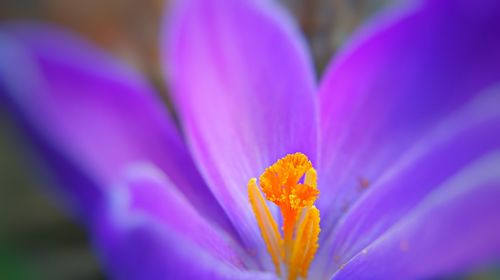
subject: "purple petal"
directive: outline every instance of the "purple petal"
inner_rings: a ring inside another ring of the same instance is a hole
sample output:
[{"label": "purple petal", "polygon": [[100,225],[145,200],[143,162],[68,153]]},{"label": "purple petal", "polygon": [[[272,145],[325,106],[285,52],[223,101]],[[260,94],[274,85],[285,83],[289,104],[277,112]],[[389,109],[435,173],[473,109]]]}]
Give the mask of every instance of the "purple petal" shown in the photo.
[{"label": "purple petal", "polygon": [[348,262],[343,269],[336,274],[332,279],[418,279],[466,271],[472,267],[500,259],[500,206],[498,202],[500,197],[500,174],[498,170],[500,163],[500,151],[481,158],[467,166],[458,174],[447,181],[437,190],[420,203],[409,215],[392,227]]},{"label": "purple petal", "polygon": [[250,178],[259,176],[265,168],[284,155],[299,151],[305,153],[314,161],[316,157],[316,126],[314,82],[310,61],[298,32],[283,12],[270,1],[219,1],[215,0],[195,1],[179,1],[174,8],[173,20],[168,22],[166,43],[167,59],[174,96],[190,146],[198,164],[210,187],[250,248],[258,241],[260,249],[264,248],[247,197],[247,184]]},{"label": "purple petal", "polygon": [[500,2],[494,0],[476,1],[457,1],[440,0],[436,1],[406,1],[407,6],[399,7],[367,29],[349,46],[331,66],[322,84],[320,96],[321,116],[321,153],[319,177],[321,192],[319,206],[323,211],[334,212],[324,223],[330,228],[342,212],[348,209],[362,193],[365,186],[378,180],[416,140],[421,139],[434,123],[468,102],[493,83],[500,81],[500,35]]},{"label": "purple petal", "polygon": [[183,196],[160,170],[155,167],[148,164],[141,163],[131,166],[126,170],[124,180],[120,183],[121,187],[112,192],[111,203],[121,215],[122,223],[132,223],[141,216],[145,216],[153,220],[157,223],[168,227],[192,241],[218,258],[232,264],[232,265],[241,267],[243,264],[237,253],[241,249],[237,243],[228,236],[224,236],[224,232],[210,225]]},{"label": "purple petal", "polygon": [[[87,42],[55,27],[38,24],[11,24],[0,26],[4,51],[0,52],[0,79],[5,96],[15,113],[25,121],[26,127],[31,136],[51,147],[51,153],[46,153],[47,164],[59,175],[66,172],[59,169],[65,166],[60,160],[71,163],[77,176],[87,177],[101,188],[114,186],[117,179],[129,164],[137,162],[148,162],[161,168],[192,202],[214,219],[224,224],[224,215],[199,176],[188,154],[168,113],[144,78],[129,67],[115,60]],[[72,182],[62,178],[62,187],[73,190]],[[57,157],[49,155],[56,152]]]},{"label": "purple petal", "polygon": [[122,187],[114,191],[111,197],[111,207],[101,215],[102,219],[95,224],[94,231],[96,244],[101,250],[101,254],[111,277],[115,279],[275,279],[272,275],[247,271],[244,267],[237,253],[240,247],[232,242],[223,232],[208,224],[172,185],[161,172],[153,167],[145,165],[137,165],[128,170]]},{"label": "purple petal", "polygon": [[[500,100],[500,92],[498,87],[486,92],[484,92],[474,100],[440,123],[436,124],[430,132],[413,144],[397,162],[387,169],[383,176],[369,187],[365,196],[358,200],[340,221],[335,231],[323,241],[318,257],[323,263],[323,270],[329,275],[383,234],[398,222],[407,220],[407,215],[425,200],[442,191],[442,186],[452,177],[461,176],[464,169],[472,163],[500,149],[500,111],[498,107]],[[478,181],[487,178],[492,175],[485,172],[477,173],[485,178],[473,178]],[[430,221],[433,217],[426,217]]]}]

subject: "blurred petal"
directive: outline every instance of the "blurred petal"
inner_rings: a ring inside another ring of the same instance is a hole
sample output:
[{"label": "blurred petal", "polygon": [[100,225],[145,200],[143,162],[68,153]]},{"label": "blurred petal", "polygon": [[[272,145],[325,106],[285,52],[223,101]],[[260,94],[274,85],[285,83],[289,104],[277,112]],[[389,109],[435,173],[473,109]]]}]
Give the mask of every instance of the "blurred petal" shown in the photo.
[{"label": "blurred petal", "polygon": [[154,166],[147,164],[137,164],[127,167],[123,181],[120,183],[121,187],[112,192],[111,204],[117,209],[114,210],[121,214],[122,223],[132,223],[136,215],[142,215],[154,220],[159,224],[167,226],[173,231],[175,231],[212,254],[213,256],[232,264],[235,266],[242,266],[242,261],[238,256],[237,251],[241,249],[237,243],[228,236],[225,235],[223,231],[219,231],[208,223],[182,195],[161,171]]},{"label": "blurred petal", "polygon": [[191,149],[198,164],[210,187],[249,247],[259,244],[257,249],[266,251],[248,201],[246,186],[249,179],[260,175],[266,167],[286,154],[301,151],[314,161],[316,157],[316,117],[313,74],[310,61],[302,40],[294,26],[279,8],[271,1],[225,1],[213,0],[203,1],[194,0],[190,1],[178,1],[174,7],[173,20],[168,23],[166,43],[167,58],[174,95]]},{"label": "blurred petal", "polygon": [[102,216],[102,220],[95,224],[94,231],[96,244],[101,250],[102,256],[110,275],[115,279],[275,279],[272,275],[246,271],[237,253],[240,248],[221,232],[209,225],[171,184],[165,176],[158,170],[150,166],[138,165],[130,168],[123,183],[123,188],[116,189],[111,196],[111,206]]},{"label": "blurred petal", "polygon": [[[0,55],[0,83],[4,97],[18,118],[25,120],[25,127],[35,141],[41,141],[51,148],[44,158],[56,174],[65,174],[59,169],[65,167],[61,160],[74,166],[75,176],[88,177],[102,188],[112,186],[128,164],[135,162],[149,162],[160,167],[190,200],[215,219],[224,223],[224,215],[199,176],[167,112],[145,80],[128,66],[118,62],[93,46],[69,33],[50,26],[39,24],[11,24],[1,26],[2,48]],[[62,178],[61,186],[67,190],[74,190],[72,183]]]},{"label": "blurred petal", "polygon": [[348,262],[343,269],[336,274],[332,279],[419,279],[440,275],[467,271],[471,266],[484,264],[500,258],[500,204],[498,203],[500,195],[500,174],[498,170],[500,163],[500,149],[497,152],[481,158],[472,163],[455,176],[451,178],[419,204],[411,213],[392,227]]},{"label": "blurred petal", "polygon": [[327,234],[333,224],[361,195],[366,186],[380,179],[384,172],[402,156],[415,140],[421,139],[435,123],[472,99],[500,78],[500,2],[495,0],[473,1],[438,0],[434,1],[403,1],[407,6],[397,7],[364,30],[359,35],[331,66],[323,81],[320,92],[321,152],[319,182],[322,194],[317,205],[323,213],[329,209],[336,214],[322,220],[326,226],[323,233]]},{"label": "blurred petal", "polygon": [[[497,106],[500,102],[500,87],[483,93],[452,116],[438,124],[427,134],[406,151],[404,156],[384,172],[383,176],[369,187],[365,196],[358,200],[340,221],[335,231],[324,240],[322,250],[319,257],[325,261],[323,269],[329,275],[365,249],[370,243],[384,235],[399,223],[403,223],[428,199],[438,194],[447,194],[442,188],[456,188],[454,187],[445,187],[452,176],[462,178],[469,166],[487,156],[500,153],[500,111]],[[480,172],[470,173],[477,176],[463,181],[464,187],[482,193],[483,181],[498,173],[492,166]],[[489,235],[479,236],[486,229],[482,228],[475,235],[471,235],[470,240],[481,238],[486,242],[490,239],[493,247],[498,239],[491,239]],[[500,227],[490,227],[486,225],[490,222],[486,217],[485,221],[473,221],[500,236]],[[500,212],[500,208],[492,209],[485,205],[484,210],[475,206],[472,200],[470,207],[475,207],[475,213],[484,212],[487,218],[490,210]],[[475,243],[471,242],[468,249],[474,251],[480,258],[481,247],[474,249]],[[462,214],[467,205],[468,200],[464,200],[458,211]],[[434,216],[425,217],[426,222],[433,223]],[[468,228],[470,221],[464,220],[463,226]],[[450,195],[449,202],[454,205],[454,196]],[[496,187],[500,189],[500,180],[496,180]],[[464,235],[462,241],[467,243],[468,236]],[[483,219],[482,215],[476,215],[477,220]],[[494,161],[498,168],[500,161]],[[448,203],[443,196],[443,203]],[[420,245],[414,244],[415,250]],[[442,256],[447,257],[443,251]],[[445,234],[451,234],[447,230]],[[487,181],[489,187],[491,182]]]}]

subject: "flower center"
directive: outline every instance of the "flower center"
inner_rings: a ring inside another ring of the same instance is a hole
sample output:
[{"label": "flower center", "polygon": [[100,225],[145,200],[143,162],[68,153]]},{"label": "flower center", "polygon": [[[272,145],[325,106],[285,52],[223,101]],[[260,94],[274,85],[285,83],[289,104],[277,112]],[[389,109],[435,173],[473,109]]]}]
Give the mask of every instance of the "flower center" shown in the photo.
[{"label": "flower center", "polygon": [[281,277],[283,266],[286,271],[287,279],[294,280],[300,276],[306,279],[308,270],[318,247],[318,238],[320,230],[319,223],[319,210],[313,205],[319,193],[317,186],[317,174],[311,163],[303,153],[296,153],[285,156],[266,169],[259,179],[259,185],[267,200],[271,201],[279,207],[283,218],[282,235],[258,187],[256,178],[251,178],[248,184],[249,199],[268,250],[275,266],[277,275]]}]

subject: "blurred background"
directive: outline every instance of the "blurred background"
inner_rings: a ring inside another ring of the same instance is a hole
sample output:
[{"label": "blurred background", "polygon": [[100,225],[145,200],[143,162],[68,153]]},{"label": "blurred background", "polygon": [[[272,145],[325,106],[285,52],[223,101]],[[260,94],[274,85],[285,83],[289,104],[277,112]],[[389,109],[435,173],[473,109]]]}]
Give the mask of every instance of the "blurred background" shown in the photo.
[{"label": "blurred background", "polygon": [[[32,160],[20,133],[0,106],[0,280],[9,279],[105,279],[105,273],[101,269],[87,238],[84,229],[70,219],[45,190],[47,182],[40,174]],[[168,103],[168,92],[163,80],[159,63],[158,36],[163,11],[168,8],[168,1],[159,0],[0,0],[0,21],[21,20],[40,20],[56,23],[67,27],[83,36],[144,72]],[[332,56],[356,27],[385,6],[392,0],[280,0],[296,19],[307,38],[317,67],[317,73],[320,74]],[[463,279],[499,279],[498,272],[489,270],[474,273],[463,277]]]}]

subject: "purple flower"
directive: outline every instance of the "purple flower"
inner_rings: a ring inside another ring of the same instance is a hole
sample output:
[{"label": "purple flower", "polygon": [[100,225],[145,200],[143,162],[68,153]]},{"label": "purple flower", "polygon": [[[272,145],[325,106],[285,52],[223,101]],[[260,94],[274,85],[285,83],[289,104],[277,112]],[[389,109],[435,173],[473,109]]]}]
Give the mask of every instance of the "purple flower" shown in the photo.
[{"label": "purple flower", "polygon": [[[317,89],[313,68],[303,39],[286,14],[273,1],[178,0],[165,24],[163,46],[165,67],[183,132],[182,136],[154,90],[139,73],[66,31],[40,24],[5,24],[0,27],[0,101],[7,104],[52,173],[64,201],[85,224],[109,273],[115,279],[277,279],[277,269],[284,278],[294,269],[303,269],[310,279],[412,279],[460,272],[500,260],[500,1],[445,0],[409,1],[388,11],[361,30],[337,56],[323,76]],[[287,241],[287,216],[294,218]],[[266,199],[277,203],[259,203],[263,193]]]}]

